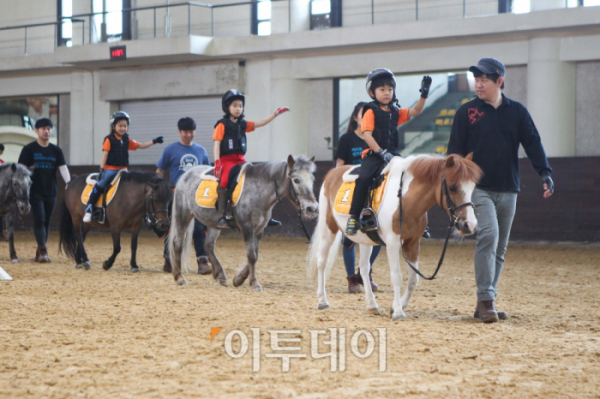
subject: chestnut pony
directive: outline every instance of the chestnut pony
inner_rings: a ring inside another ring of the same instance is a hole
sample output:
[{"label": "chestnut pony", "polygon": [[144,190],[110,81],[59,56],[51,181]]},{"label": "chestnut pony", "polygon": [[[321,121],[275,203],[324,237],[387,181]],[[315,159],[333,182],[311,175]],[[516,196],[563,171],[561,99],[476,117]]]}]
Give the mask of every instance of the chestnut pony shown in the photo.
[{"label": "chestnut pony", "polygon": [[[420,239],[427,225],[427,211],[437,203],[456,221],[455,228],[463,235],[472,235],[478,225],[471,202],[471,196],[476,184],[482,175],[481,169],[472,161],[472,153],[465,158],[456,155],[442,156],[419,155],[406,158],[395,157],[381,173],[389,173],[387,184],[377,213],[379,224],[378,234],[386,245],[394,294],[392,306],[392,320],[406,319],[403,309],[407,307],[418,283],[419,276],[412,269],[408,267],[408,285],[403,297],[399,297],[402,278],[400,266],[400,253],[401,249],[407,261],[417,268],[420,249]],[[326,294],[325,285],[339,248],[342,235],[336,233],[343,232],[349,216],[336,213],[333,207],[336,195],[342,184],[342,176],[351,166],[332,169],[326,176],[320,193],[318,221],[307,257],[307,272],[309,279],[318,281],[317,295],[319,309],[330,308]],[[369,260],[373,245],[378,245],[365,234],[359,231],[356,235],[348,237],[360,245],[360,275],[369,276],[370,267]],[[379,314],[379,309],[369,283],[364,285],[367,311],[373,314]],[[402,207],[400,209],[399,192],[401,188]],[[402,211],[402,226],[399,220]]]}]

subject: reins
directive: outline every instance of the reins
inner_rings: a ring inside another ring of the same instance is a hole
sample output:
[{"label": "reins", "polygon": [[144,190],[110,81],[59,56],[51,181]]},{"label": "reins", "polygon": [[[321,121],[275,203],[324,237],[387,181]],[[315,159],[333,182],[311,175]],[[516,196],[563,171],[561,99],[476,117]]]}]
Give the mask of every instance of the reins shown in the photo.
[{"label": "reins", "polygon": [[[156,215],[158,213],[164,213],[168,216],[168,209],[162,209],[156,210],[154,205],[154,201],[153,192],[151,191],[149,202],[151,203],[147,207],[147,199],[146,201],[148,183],[145,183],[144,190],[144,222],[147,226],[151,227],[156,225],[159,221]],[[148,212],[148,208],[150,208],[150,213]]]},{"label": "reins", "polygon": [[[427,277],[420,272],[407,258],[404,251],[402,243],[403,212],[402,199],[402,195],[404,172],[402,172],[399,191],[398,193],[399,201],[400,234],[402,255],[407,263],[412,269],[416,273],[422,278],[428,280],[434,280],[439,271],[443,262],[452,230],[454,229],[457,223],[458,219],[455,212],[464,207],[471,206],[474,208],[474,204],[470,202],[461,205],[457,207],[450,197],[447,186],[445,175],[445,169],[444,169],[440,191],[440,202],[442,202],[443,196],[446,196],[447,209],[449,213],[450,221],[447,232],[442,253],[435,271],[431,277]],[[442,203],[440,206],[444,208]]]},{"label": "reins", "polygon": [[295,203],[298,207],[298,217],[300,221],[300,224],[296,223],[289,214],[283,205],[281,198],[278,193],[278,187],[276,179],[273,180],[275,188],[276,197],[279,202],[282,206],[286,214],[292,223],[301,228],[310,243],[311,237],[309,233],[304,224],[301,214],[303,208],[301,205],[296,192],[291,181],[291,177],[288,173],[287,177],[290,181],[288,185],[288,191],[290,191],[290,196]]}]

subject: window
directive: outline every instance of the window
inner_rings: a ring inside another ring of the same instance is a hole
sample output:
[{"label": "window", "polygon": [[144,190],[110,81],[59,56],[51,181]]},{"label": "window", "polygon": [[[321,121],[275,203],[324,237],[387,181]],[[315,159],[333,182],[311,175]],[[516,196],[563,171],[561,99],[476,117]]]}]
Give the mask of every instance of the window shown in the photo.
[{"label": "window", "polygon": [[130,11],[124,12],[123,9],[127,9],[131,7],[131,0],[92,0],[92,9],[93,13],[99,13],[106,12],[103,14],[98,14],[93,16],[93,24],[94,36],[91,42],[114,42],[122,40],[126,40],[130,38]]},{"label": "window", "polygon": [[512,0],[512,12],[516,14],[529,13],[531,10],[530,0]]},{"label": "window", "polygon": [[72,0],[58,0],[57,4],[58,6],[58,15],[60,23],[58,26],[58,46],[63,46],[72,47],[72,23],[71,19],[63,19],[63,18],[72,16]]},{"label": "window", "polygon": [[262,36],[267,36],[271,34],[271,0],[255,0],[252,4],[252,13],[251,30],[251,34]]},{"label": "window", "polygon": [[317,30],[328,29],[332,27],[341,27],[341,0],[311,0],[310,5],[310,30]]}]

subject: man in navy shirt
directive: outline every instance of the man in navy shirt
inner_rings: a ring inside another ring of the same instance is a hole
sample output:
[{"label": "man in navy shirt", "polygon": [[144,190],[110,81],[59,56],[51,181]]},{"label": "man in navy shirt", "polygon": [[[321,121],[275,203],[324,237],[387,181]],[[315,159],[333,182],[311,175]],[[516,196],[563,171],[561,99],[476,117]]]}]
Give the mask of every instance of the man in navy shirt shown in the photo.
[{"label": "man in navy shirt", "polygon": [[34,233],[38,246],[35,258],[36,262],[46,263],[51,261],[48,255],[46,244],[48,239],[50,221],[57,201],[57,182],[56,175],[59,170],[66,185],[70,182],[70,174],[62,150],[57,146],[49,142],[53,128],[53,122],[47,118],[41,118],[36,121],[35,131],[39,139],[23,147],[17,162],[28,167],[35,166],[32,177],[32,185],[30,191],[30,202],[34,225]]},{"label": "man in navy shirt", "polygon": [[477,97],[466,103],[457,110],[452,127],[447,154],[459,154],[465,156],[473,151],[473,160],[485,173],[475,189],[472,197],[478,222],[476,233],[477,239],[475,254],[475,275],[478,303],[474,316],[485,322],[496,322],[500,319],[508,319],[508,313],[496,311],[494,303],[497,293],[497,286],[504,262],[504,257],[515,212],[517,196],[520,189],[518,154],[519,146],[522,145],[534,168],[541,178],[544,199],[550,197],[554,190],[554,184],[550,176],[552,171],[547,159],[539,134],[529,113],[523,105],[506,97],[502,92],[504,86],[505,66],[500,62],[492,58],[484,58],[468,70],[474,74]]},{"label": "man in navy shirt", "polygon": [[[157,165],[157,175],[162,178],[167,169],[170,171],[170,184],[174,187],[179,179],[186,171],[195,166],[200,165],[211,165],[206,150],[201,146],[193,142],[196,128],[196,123],[191,117],[183,117],[178,122],[178,129],[180,137],[180,141],[169,145],[165,148],[161,157]],[[207,274],[212,273],[212,268],[208,263],[208,259],[204,250],[205,228],[197,219],[195,222],[193,237],[198,265],[198,274]],[[171,267],[167,249],[167,240],[165,239],[165,263],[163,270],[167,272],[171,272]]]}]

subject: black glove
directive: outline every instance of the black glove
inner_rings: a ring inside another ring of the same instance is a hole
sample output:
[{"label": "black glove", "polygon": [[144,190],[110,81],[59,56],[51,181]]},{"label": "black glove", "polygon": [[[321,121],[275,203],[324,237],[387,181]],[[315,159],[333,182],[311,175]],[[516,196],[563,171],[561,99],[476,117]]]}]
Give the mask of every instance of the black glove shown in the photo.
[{"label": "black glove", "polygon": [[153,144],[162,143],[160,144],[164,143],[164,136],[160,136],[152,140]]},{"label": "black glove", "polygon": [[102,178],[104,173],[104,169],[103,168],[99,168],[99,174],[98,172],[97,182],[101,181]]},{"label": "black glove", "polygon": [[380,149],[377,153],[377,155],[381,157],[385,163],[389,163],[394,156],[394,155],[386,150]]},{"label": "black glove", "polygon": [[426,99],[428,96],[430,88],[432,82],[432,78],[429,76],[424,76],[421,83],[421,87],[420,89],[421,97]]},{"label": "black glove", "polygon": [[549,189],[551,194],[555,193],[554,192],[554,185],[553,181],[550,176],[551,175],[542,175],[541,177],[542,183],[547,185],[548,189]]}]

